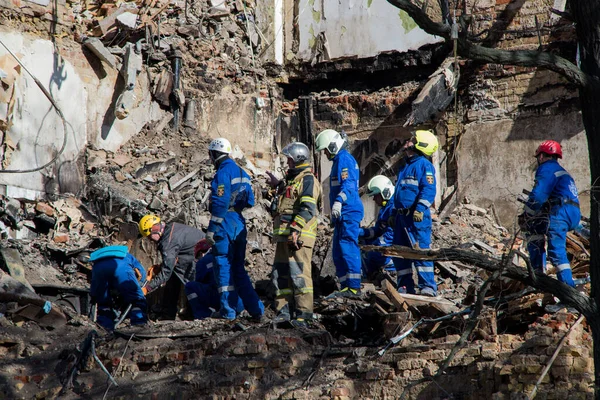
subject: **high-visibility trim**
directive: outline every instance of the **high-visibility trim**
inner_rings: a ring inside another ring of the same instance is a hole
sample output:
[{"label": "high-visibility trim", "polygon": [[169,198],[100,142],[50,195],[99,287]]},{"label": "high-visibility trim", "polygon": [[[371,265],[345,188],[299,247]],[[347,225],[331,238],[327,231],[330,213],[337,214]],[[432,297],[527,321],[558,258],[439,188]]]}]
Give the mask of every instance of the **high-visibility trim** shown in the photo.
[{"label": "high-visibility trim", "polygon": [[338,195],[341,197],[344,202],[348,201],[347,200],[347,196],[345,192],[341,191]]},{"label": "high-visibility trim", "polygon": [[570,270],[571,269],[570,264],[566,263],[565,264],[561,264],[556,266],[557,270],[561,271],[561,272],[566,270]]},{"label": "high-visibility trim", "polygon": [[349,274],[351,273],[347,274],[347,278],[350,279],[361,279],[361,274]]},{"label": "high-visibility trim", "polygon": [[290,229],[288,228],[277,228],[279,229],[274,229],[272,233],[273,235],[284,236],[289,236],[290,234]]},{"label": "high-visibility trim", "polygon": [[298,215],[297,214],[294,218],[294,220],[296,223],[302,227],[304,227],[306,225],[306,221],[302,216]]},{"label": "high-visibility trim", "polygon": [[188,300],[192,300],[198,297],[198,294],[194,292],[192,293],[190,293],[187,297]]},{"label": "high-visibility trim", "polygon": [[300,199],[301,204],[303,202],[305,202],[315,204],[316,204],[316,200],[311,196],[302,196]]},{"label": "high-visibility trim", "polygon": [[434,267],[422,266],[417,266],[417,272],[422,273],[434,273]]},{"label": "high-visibility trim", "polygon": [[293,294],[292,290],[290,289],[281,289],[276,291],[276,296],[285,296]]},{"label": "high-visibility trim", "polygon": [[406,269],[405,269],[397,271],[397,275],[399,276],[412,275],[412,268],[408,268]]},{"label": "high-visibility trim", "polygon": [[347,279],[347,275],[343,275],[345,276],[338,277],[339,281],[341,282],[345,282]]},{"label": "high-visibility trim", "polygon": [[418,186],[419,183],[418,180],[414,179],[402,179],[401,181],[400,179],[400,184],[405,185],[409,185]]},{"label": "high-visibility trim", "polygon": [[316,234],[314,233],[313,233],[306,231],[302,231],[301,235],[307,237],[312,238],[316,238]]},{"label": "high-visibility trim", "polygon": [[206,269],[212,269],[213,267],[213,263],[211,262],[206,265]]},{"label": "high-visibility trim", "polygon": [[219,224],[223,222],[224,219],[219,217],[213,216],[211,216],[211,221]]},{"label": "high-visibility trim", "polygon": [[302,294],[311,293],[315,292],[314,291],[313,287],[304,287],[306,288],[302,288],[296,289],[296,292]]},{"label": "high-visibility trim", "polygon": [[218,293],[228,292],[236,290],[234,286],[223,286],[218,288]]},{"label": "high-visibility trim", "polygon": [[231,182],[232,186],[234,184],[245,183],[249,184],[251,183],[250,179],[249,179],[245,177],[242,178],[238,177],[231,180]]},{"label": "high-visibility trim", "polygon": [[331,180],[330,182],[330,186],[332,187],[336,187],[340,186],[340,182],[336,180]]},{"label": "high-visibility trim", "polygon": [[569,175],[567,171],[556,171],[554,174],[557,178],[565,175]]},{"label": "high-visibility trim", "polygon": [[137,312],[141,313],[142,311],[142,309],[138,307],[132,307],[130,311],[132,313]]},{"label": "high-visibility trim", "polygon": [[431,202],[425,199],[421,199],[417,202],[424,205],[427,207],[430,207],[431,206]]}]

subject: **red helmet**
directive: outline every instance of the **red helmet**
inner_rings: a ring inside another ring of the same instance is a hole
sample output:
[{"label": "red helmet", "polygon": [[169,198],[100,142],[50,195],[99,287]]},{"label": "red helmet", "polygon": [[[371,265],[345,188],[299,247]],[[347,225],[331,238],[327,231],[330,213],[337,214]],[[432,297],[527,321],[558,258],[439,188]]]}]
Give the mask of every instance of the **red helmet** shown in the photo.
[{"label": "red helmet", "polygon": [[549,140],[542,142],[538,147],[535,154],[536,158],[540,153],[544,153],[550,155],[555,155],[559,157],[557,158],[562,158],[562,152],[561,145],[557,142],[552,140]]},{"label": "red helmet", "polygon": [[205,239],[202,239],[195,245],[194,250],[194,257],[198,259],[200,255],[205,253],[211,248],[211,244]]}]

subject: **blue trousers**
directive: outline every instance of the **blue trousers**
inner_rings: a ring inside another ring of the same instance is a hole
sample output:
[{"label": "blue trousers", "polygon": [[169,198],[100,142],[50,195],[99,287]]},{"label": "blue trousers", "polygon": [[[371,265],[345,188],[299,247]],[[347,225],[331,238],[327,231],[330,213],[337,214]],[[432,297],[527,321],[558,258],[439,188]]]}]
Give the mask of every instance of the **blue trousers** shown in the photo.
[{"label": "blue trousers", "polygon": [[343,289],[347,287],[353,289],[360,289],[361,279],[361,256],[358,241],[360,220],[342,216],[335,223],[332,244],[332,254],[337,276]]},{"label": "blue trousers", "polygon": [[[211,316],[213,310],[220,310],[220,297],[217,289],[214,285],[197,282],[188,282],[185,286],[186,295],[195,319],[204,319]],[[241,313],[244,309],[243,302],[237,295],[238,294],[234,292],[229,294],[232,300],[234,296],[237,298],[236,313],[237,314]]]},{"label": "blue trousers", "polygon": [[[431,219],[430,210],[425,210],[423,221],[414,223],[412,214],[406,215],[399,214],[396,216],[394,232],[394,244],[423,249],[429,249],[431,244]],[[405,287],[407,293],[415,294],[415,286],[413,278],[412,266],[414,263],[418,276],[418,286],[421,290],[426,287],[430,288],[437,294],[437,285],[435,281],[433,261],[412,260],[397,258],[392,258],[398,274],[398,288]]]},{"label": "blue trousers", "polygon": [[534,269],[541,272],[545,272],[546,262],[546,243],[547,245],[547,255],[551,263],[557,270],[557,276],[558,280],[573,287],[574,285],[570,263],[567,256],[566,245],[567,232],[576,228],[581,217],[579,208],[571,205],[566,205],[561,207],[555,207],[550,214],[543,214],[531,220],[528,225],[527,242],[527,248],[529,252],[532,265]]},{"label": "blue trousers", "polygon": [[122,305],[132,305],[129,315],[130,321],[132,325],[146,324],[147,320],[147,303],[133,270],[130,266],[104,262],[103,264],[95,265],[92,271],[92,288],[94,288],[92,295],[95,299],[97,304],[97,322],[106,329],[112,331],[114,328],[115,321],[118,316],[117,306],[111,294],[111,290],[116,290],[121,298]]},{"label": "blue trousers", "polygon": [[[361,258],[362,264],[362,269],[363,277],[367,277],[374,273],[378,271],[382,268],[386,270],[395,270],[392,258],[383,255],[379,252],[375,251],[368,251],[370,252],[363,253]],[[381,246],[385,246],[387,245],[383,239],[383,236],[379,238],[375,238],[365,241],[365,244],[372,245]]]},{"label": "blue trousers", "polygon": [[253,287],[245,267],[245,257],[247,238],[247,233],[243,217],[235,212],[227,212],[222,228],[218,229],[214,236],[215,243],[212,247],[212,252],[214,256],[213,269],[214,277],[217,284],[220,301],[220,313],[222,317],[230,320],[235,319],[238,300],[238,295],[242,299],[244,307],[253,317],[262,316],[264,312],[264,306]]}]

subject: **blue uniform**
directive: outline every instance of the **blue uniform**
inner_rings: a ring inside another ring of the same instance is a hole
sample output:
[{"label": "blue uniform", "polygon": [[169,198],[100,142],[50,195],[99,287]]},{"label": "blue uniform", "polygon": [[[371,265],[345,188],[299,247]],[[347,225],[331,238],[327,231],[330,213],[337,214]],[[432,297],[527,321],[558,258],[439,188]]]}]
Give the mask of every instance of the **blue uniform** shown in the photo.
[{"label": "blue uniform", "polygon": [[359,168],[357,162],[347,150],[343,149],[334,156],[330,179],[330,189],[329,198],[331,207],[337,201],[342,204],[341,217],[334,221],[334,232],[332,242],[332,254],[336,270],[336,274],[343,288],[360,289],[361,275],[361,260],[358,239],[360,224],[364,214],[363,206],[358,193],[359,181]]},{"label": "blue uniform", "polygon": [[211,185],[212,192],[210,209],[211,215],[208,231],[214,233],[214,239],[215,243],[212,247],[212,254],[214,255],[213,272],[217,283],[221,306],[220,310],[222,318],[231,319],[236,318],[237,299],[236,290],[250,314],[255,317],[261,316],[264,312],[264,307],[253,287],[244,265],[247,239],[247,232],[244,218],[241,213],[243,209],[254,206],[254,197],[249,176],[231,158],[227,158],[219,164]]},{"label": "blue uniform", "polygon": [[[359,234],[359,238],[364,239],[366,244],[380,246],[390,246],[393,242],[393,229],[389,227],[387,222],[393,211],[393,201],[388,201],[379,211],[377,219],[373,227],[365,229],[361,228]],[[379,252],[375,251],[371,251],[363,254],[362,259],[364,276],[367,276],[377,271],[381,268],[390,269],[395,269],[392,258],[383,255]]]},{"label": "blue uniform", "polygon": [[546,264],[546,235],[548,242],[548,257],[557,270],[557,276],[560,281],[574,287],[571,269],[566,250],[566,238],[567,232],[576,228],[580,221],[581,216],[579,206],[578,192],[574,180],[564,168],[555,160],[548,160],[537,167],[534,186],[525,207],[525,212],[529,218],[527,222],[527,245],[533,267],[539,271],[544,271]]},{"label": "blue uniform", "polygon": [[[185,291],[195,319],[204,319],[211,316],[212,312],[220,309],[220,298],[216,281],[213,274],[214,256],[209,253],[196,262],[196,281],[192,282],[188,282],[185,286]],[[235,291],[230,294],[233,302],[233,296],[237,297],[237,302],[236,313],[239,314],[244,310],[243,303]]]},{"label": "blue uniform", "polygon": [[[406,164],[399,172],[394,195],[394,207],[396,213],[393,244],[395,244],[429,250],[431,242],[431,227],[432,223],[430,209],[435,199],[436,192],[435,169],[432,163],[425,157],[421,155],[414,155],[406,160]],[[419,289],[430,288],[437,294],[437,285],[435,281],[433,262],[393,258],[398,274],[398,287],[405,287],[408,293],[415,293],[415,288],[412,276],[412,266],[413,262],[418,274],[418,285]],[[423,212],[423,221],[417,223],[413,219],[414,211]]]},{"label": "blue uniform", "polygon": [[123,257],[110,256],[98,259],[93,263],[90,293],[93,302],[97,303],[98,308],[97,315],[97,320],[99,324],[108,330],[113,330],[119,306],[115,301],[111,292],[116,291],[122,299],[122,306],[132,305],[129,316],[132,325],[145,324],[147,320],[147,303],[135,273],[136,268],[141,275],[141,281],[146,282],[146,271],[136,258],[127,252]]}]

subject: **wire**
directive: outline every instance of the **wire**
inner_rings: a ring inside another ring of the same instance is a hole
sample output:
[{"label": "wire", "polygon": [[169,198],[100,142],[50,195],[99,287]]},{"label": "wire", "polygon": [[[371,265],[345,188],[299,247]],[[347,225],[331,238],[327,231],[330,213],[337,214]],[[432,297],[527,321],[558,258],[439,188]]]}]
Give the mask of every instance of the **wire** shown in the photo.
[{"label": "wire", "polygon": [[0,40],[0,43],[17,62],[33,79],[42,92],[43,92],[57,112],[63,123],[64,130],[62,147],[61,147],[56,155],[48,162],[42,166],[31,169],[7,170],[0,170],[0,173],[27,173],[36,172],[41,170],[56,162],[66,148],[68,135],[67,132],[67,123],[65,117],[50,93],[48,91],[42,84],[27,68],[13,52]]}]

